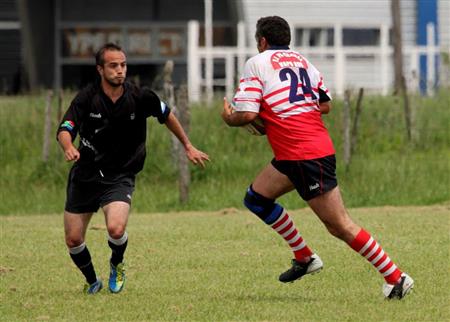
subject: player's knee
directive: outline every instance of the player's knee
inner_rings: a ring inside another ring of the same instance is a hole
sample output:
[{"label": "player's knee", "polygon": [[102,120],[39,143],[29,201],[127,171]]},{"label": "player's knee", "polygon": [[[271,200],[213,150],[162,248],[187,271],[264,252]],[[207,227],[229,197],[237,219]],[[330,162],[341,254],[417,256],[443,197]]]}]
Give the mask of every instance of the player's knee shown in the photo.
[{"label": "player's knee", "polygon": [[114,225],[116,226],[107,227],[109,236],[114,239],[119,239],[124,235],[126,227],[124,226],[126,225]]},{"label": "player's knee", "polygon": [[65,240],[66,244],[69,249],[72,248],[79,246],[84,242],[84,239],[81,237],[83,236],[67,235],[66,234]]},{"label": "player's knee", "polygon": [[249,210],[255,214],[260,218],[267,224],[271,224],[277,220],[283,211],[283,208],[272,199],[269,199],[254,191],[251,185],[247,190],[244,200],[244,204]]}]

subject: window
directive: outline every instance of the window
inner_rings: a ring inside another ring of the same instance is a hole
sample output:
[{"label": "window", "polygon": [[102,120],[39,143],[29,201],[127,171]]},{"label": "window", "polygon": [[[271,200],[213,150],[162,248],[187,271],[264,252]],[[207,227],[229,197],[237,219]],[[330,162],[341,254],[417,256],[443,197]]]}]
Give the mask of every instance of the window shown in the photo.
[{"label": "window", "polygon": [[[311,28],[305,27],[299,27],[295,29],[295,46],[302,47],[334,47],[334,38],[335,32],[333,27],[315,27]],[[344,26],[342,30],[342,46],[379,46],[381,42],[381,33],[380,28],[370,28],[364,27],[360,28],[354,27],[346,27]],[[392,44],[392,36],[390,35],[389,43]]]},{"label": "window", "polygon": [[355,28],[343,28],[343,46],[378,46],[380,43],[380,29],[376,28],[367,29]]},{"label": "window", "polygon": [[295,31],[295,46],[304,47],[330,47],[334,46],[334,28],[296,28]]}]

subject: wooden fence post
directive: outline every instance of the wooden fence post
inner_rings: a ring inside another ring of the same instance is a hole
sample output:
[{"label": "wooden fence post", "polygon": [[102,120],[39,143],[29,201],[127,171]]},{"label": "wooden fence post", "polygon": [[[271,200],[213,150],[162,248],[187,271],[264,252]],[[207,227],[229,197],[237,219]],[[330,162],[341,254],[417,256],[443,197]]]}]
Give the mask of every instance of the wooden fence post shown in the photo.
[{"label": "wooden fence post", "polygon": [[[165,101],[171,109],[171,111],[178,119],[179,115],[178,110],[176,106],[175,99],[174,87],[172,81],[172,76],[174,65],[173,61],[168,60],[165,65],[163,71],[163,83],[164,99]],[[172,145],[171,152],[173,165],[177,167],[178,161],[178,157],[180,146],[178,139],[172,133],[171,138]]]},{"label": "wooden fence post", "polygon": [[404,109],[405,121],[406,130],[407,138],[408,142],[411,142],[412,138],[412,121],[411,112],[408,94],[405,77],[403,76],[402,75],[401,82],[401,90],[403,98]]},{"label": "wooden fence post", "polygon": [[357,136],[358,132],[359,122],[361,111],[362,101],[364,93],[364,89],[360,88],[358,96],[356,108],[354,117],[353,121],[353,125],[351,133],[351,144],[350,153],[353,154],[355,150],[357,143]]},{"label": "wooden fence post", "polygon": [[[168,60],[165,65],[163,74],[164,84],[164,93],[165,99],[172,111],[178,119],[187,135],[189,131],[189,119],[190,121],[188,102],[188,91],[186,85],[182,85],[178,91],[176,100],[174,87],[172,81],[172,76],[174,65],[173,61]],[[190,173],[188,160],[185,154],[185,151],[178,139],[173,135],[171,135],[172,145],[172,159],[179,172],[179,194],[180,202],[184,203],[188,202],[189,194]]]},{"label": "wooden fence post", "polygon": [[48,161],[49,155],[50,139],[51,123],[52,125],[51,118],[51,108],[52,102],[53,92],[54,91],[50,90],[47,92],[46,103],[45,114],[44,131],[43,146],[42,155],[42,159],[45,163]]},{"label": "wooden fence post", "polygon": [[58,124],[60,122],[62,118],[62,114],[64,97],[64,91],[61,87],[58,92],[58,97],[57,114],[57,120]]},{"label": "wooden fence post", "polygon": [[[179,181],[180,203],[187,203],[189,199],[190,172],[189,169],[189,161],[186,156],[184,149],[180,147],[178,151],[179,177]],[[182,84],[177,93],[177,101],[179,116],[179,120],[183,128],[188,135],[190,126],[190,113],[188,101],[188,89],[186,84]]]},{"label": "wooden fence post", "polygon": [[343,137],[343,146],[344,162],[346,169],[347,169],[350,163],[351,155],[351,127],[350,104],[350,91],[346,90],[344,94],[344,98],[343,121],[344,130]]}]

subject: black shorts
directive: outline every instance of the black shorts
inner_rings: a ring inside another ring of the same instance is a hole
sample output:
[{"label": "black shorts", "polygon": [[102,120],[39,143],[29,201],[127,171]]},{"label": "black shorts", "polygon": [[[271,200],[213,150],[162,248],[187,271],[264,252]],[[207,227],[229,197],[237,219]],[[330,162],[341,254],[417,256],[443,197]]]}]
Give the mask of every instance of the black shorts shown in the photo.
[{"label": "black shorts", "polygon": [[311,199],[331,190],[337,186],[336,169],[336,163],[335,154],[318,159],[294,161],[288,160],[278,160],[273,159],[271,163],[276,169],[288,177],[294,185],[300,196],[306,201]]},{"label": "black shorts", "polygon": [[73,213],[90,213],[95,212],[100,208],[114,201],[122,201],[131,205],[131,200],[135,184],[135,176],[129,174],[117,175],[111,180],[103,180],[79,181],[74,175],[73,167],[68,179],[65,211]]}]

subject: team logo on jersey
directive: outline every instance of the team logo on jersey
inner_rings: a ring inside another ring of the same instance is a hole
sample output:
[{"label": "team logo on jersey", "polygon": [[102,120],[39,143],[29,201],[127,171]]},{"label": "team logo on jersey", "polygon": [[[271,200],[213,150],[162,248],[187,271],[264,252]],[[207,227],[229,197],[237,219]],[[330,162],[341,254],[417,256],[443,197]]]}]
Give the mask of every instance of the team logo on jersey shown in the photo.
[{"label": "team logo on jersey", "polygon": [[75,125],[73,121],[68,120],[64,121],[61,125],[60,128],[65,128],[70,131],[72,131]]},{"label": "team logo on jersey", "polygon": [[285,51],[279,51],[274,53],[271,57],[271,62],[272,66],[275,70],[283,68],[295,67],[299,67],[307,69],[308,67],[307,63],[303,57],[299,54],[295,52]]},{"label": "team logo on jersey", "polygon": [[319,188],[320,187],[319,183],[317,183],[313,185],[309,185],[309,190],[311,191]]},{"label": "team logo on jersey", "polygon": [[162,113],[164,114],[167,106],[163,101],[160,101],[160,105]]},{"label": "team logo on jersey", "polygon": [[98,113],[96,114],[91,112],[89,115],[90,117],[95,118],[101,118],[102,117],[100,113]]}]

